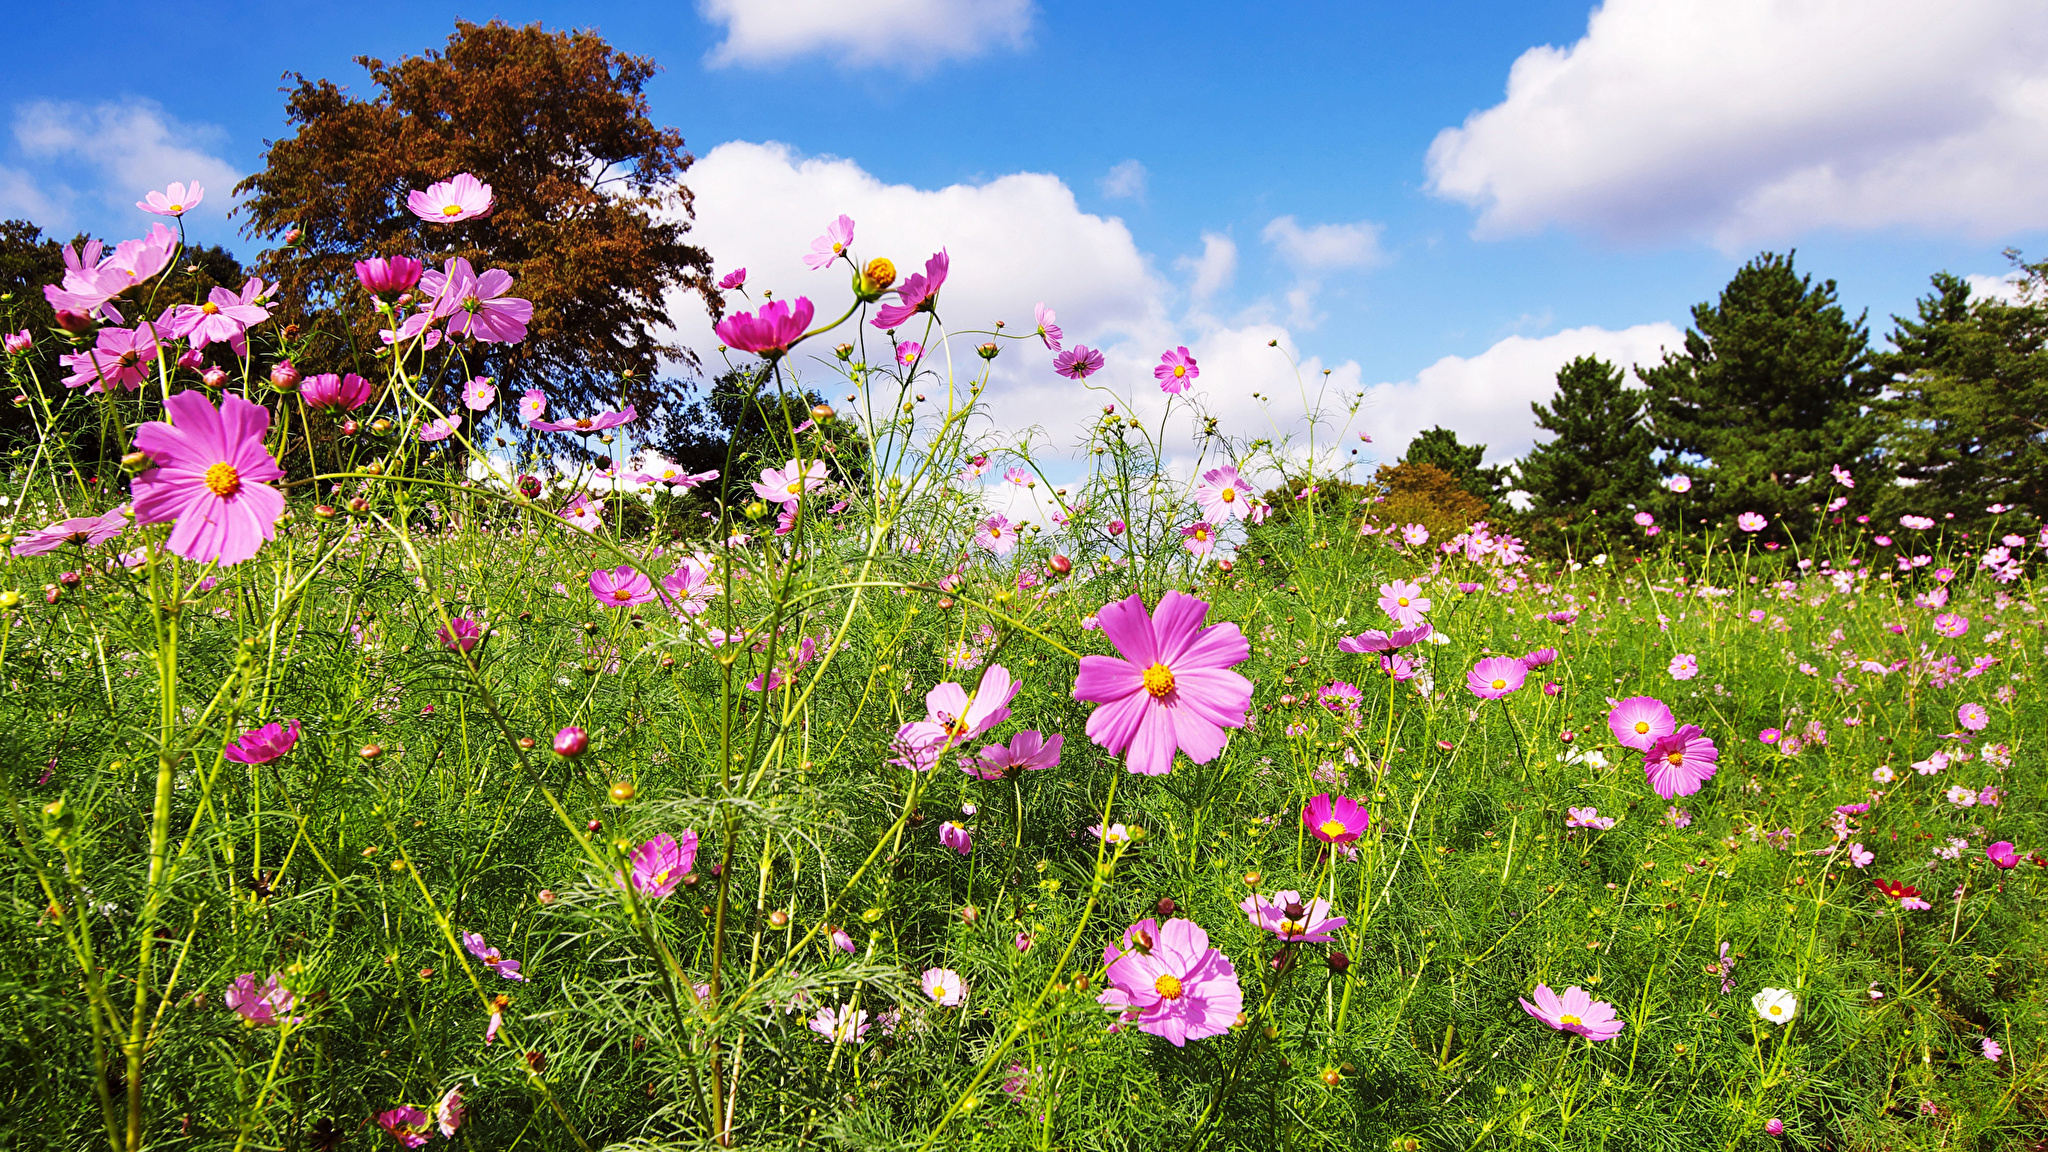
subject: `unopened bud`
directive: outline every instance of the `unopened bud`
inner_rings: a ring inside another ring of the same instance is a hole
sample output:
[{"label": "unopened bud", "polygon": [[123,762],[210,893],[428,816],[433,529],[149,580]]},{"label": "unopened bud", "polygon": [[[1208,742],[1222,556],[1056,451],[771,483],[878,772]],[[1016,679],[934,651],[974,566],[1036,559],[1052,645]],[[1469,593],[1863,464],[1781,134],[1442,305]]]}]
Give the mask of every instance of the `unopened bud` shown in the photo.
[{"label": "unopened bud", "polygon": [[630,802],[636,794],[635,786],[630,781],[621,781],[611,786],[609,793],[611,799],[614,803],[623,804]]},{"label": "unopened bud", "polygon": [[1169,917],[1173,916],[1178,907],[1172,897],[1161,897],[1154,905],[1158,916]]},{"label": "unopened bud", "polygon": [[338,510],[332,506],[324,504],[314,506],[313,512],[317,519],[324,521],[332,520],[339,514]]},{"label": "unopened bud", "polygon": [[1049,567],[1057,574],[1063,576],[1072,572],[1073,564],[1069,558],[1062,554],[1054,554],[1049,563]]},{"label": "unopened bud", "polygon": [[986,342],[977,347],[977,354],[986,361],[991,361],[998,355],[1000,350],[997,344],[993,342]]},{"label": "unopened bud", "polygon": [[369,511],[370,503],[364,496],[351,497],[347,503],[348,510],[353,514],[361,515]]},{"label": "unopened bud", "polygon": [[849,362],[854,351],[854,346],[850,343],[841,343],[835,347],[834,352],[836,357],[842,362]]},{"label": "unopened bud", "polygon": [[126,454],[120,459],[123,470],[131,474],[136,474],[151,467],[153,462],[145,452],[139,451],[134,451]]},{"label": "unopened bud", "polygon": [[1262,875],[1258,872],[1254,871],[1246,873],[1243,877],[1243,881],[1246,886],[1252,888],[1257,888],[1263,880]]},{"label": "unopened bud", "polygon": [[379,417],[371,421],[370,428],[371,433],[378,436],[384,436],[389,434],[393,427],[393,423],[389,418]]},{"label": "unopened bud", "polygon": [[770,913],[768,920],[771,926],[778,929],[786,928],[791,920],[788,913],[780,908]]},{"label": "unopened bud", "polygon": [[837,415],[831,405],[822,402],[811,408],[811,416],[813,420],[821,423],[831,420]]},{"label": "unopened bud", "polygon": [[1139,953],[1149,955],[1154,945],[1154,939],[1150,933],[1142,928],[1133,932],[1130,939],[1131,947]]},{"label": "unopened bud", "polygon": [[977,922],[979,917],[979,911],[974,905],[967,905],[960,909],[959,915],[963,922],[970,924]]},{"label": "unopened bud", "polygon": [[373,743],[363,746],[359,751],[359,757],[366,761],[373,761],[383,756],[385,750],[378,744]]},{"label": "unopened bud", "polygon": [[301,375],[288,358],[276,363],[270,371],[269,378],[272,385],[279,391],[294,391],[301,380]]},{"label": "unopened bud", "polygon": [[1333,973],[1341,974],[1347,971],[1351,961],[1345,953],[1340,951],[1331,951],[1326,958],[1326,964]]},{"label": "unopened bud", "polygon": [[561,729],[554,738],[553,749],[556,754],[568,758],[579,757],[587,751],[589,741],[587,733],[579,727],[569,726]]},{"label": "unopened bud", "polygon": [[92,331],[95,326],[94,320],[87,314],[69,310],[58,310],[55,314],[56,325],[66,332],[75,335],[81,335]]}]

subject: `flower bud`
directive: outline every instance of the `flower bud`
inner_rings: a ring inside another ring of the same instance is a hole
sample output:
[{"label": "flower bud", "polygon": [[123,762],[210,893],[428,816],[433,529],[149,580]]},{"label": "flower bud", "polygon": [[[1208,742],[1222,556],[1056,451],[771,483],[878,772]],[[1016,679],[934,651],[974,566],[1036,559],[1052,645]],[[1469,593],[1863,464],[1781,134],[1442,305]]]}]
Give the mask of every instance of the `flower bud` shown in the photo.
[{"label": "flower bud", "polygon": [[1125,531],[1127,526],[1123,520],[1119,519],[1115,519],[1110,522],[1108,526],[1111,535],[1116,536],[1120,535]]},{"label": "flower bud", "polygon": [[539,498],[543,490],[543,483],[538,477],[528,474],[523,474],[518,477],[516,484],[518,492],[523,496],[529,499]]},{"label": "flower bud", "polygon": [[387,436],[393,428],[393,423],[389,418],[379,417],[371,422],[370,427],[372,434],[379,436]]},{"label": "flower bud", "polygon": [[1171,897],[1162,897],[1154,904],[1158,916],[1169,917],[1173,916],[1178,907]]},{"label": "flower bud", "polygon": [[1320,1072],[1320,1077],[1325,1084],[1332,1088],[1338,1087],[1341,1081],[1341,1074],[1336,1067],[1326,1067]]},{"label": "flower bud", "polygon": [[337,509],[330,505],[320,504],[314,507],[313,511],[317,520],[328,521],[334,519],[339,513]]},{"label": "flower bud", "polygon": [[538,893],[537,898],[542,905],[552,905],[559,898],[551,890],[543,889]]},{"label": "flower bud", "polygon": [[22,597],[20,591],[11,589],[0,593],[0,609],[12,609],[19,605]]},{"label": "flower bud", "polygon": [[1243,877],[1243,882],[1246,886],[1254,889],[1258,887],[1262,881],[1262,875],[1258,872],[1254,871],[1246,873]]},{"label": "flower bud", "polygon": [[55,314],[56,325],[71,335],[83,335],[92,331],[96,325],[94,320],[87,314],[69,310],[58,310]]},{"label": "flower bud", "polygon": [[821,423],[831,420],[837,415],[831,405],[822,402],[811,408],[811,416],[813,420]]},{"label": "flower bud", "polygon": [[1058,575],[1065,576],[1072,571],[1073,565],[1070,559],[1062,554],[1054,554],[1049,563],[1049,567]]},{"label": "flower bud", "polygon": [[153,462],[147,454],[141,451],[133,451],[124,455],[121,460],[121,466],[124,471],[132,475],[137,474],[151,467]]},{"label": "flower bud", "polygon": [[986,342],[977,347],[977,354],[986,361],[992,361],[1000,352],[998,345],[993,342]]},{"label": "flower bud", "polygon": [[771,926],[778,929],[786,928],[790,921],[790,916],[785,910],[777,909],[769,914],[768,920]]},{"label": "flower bud", "polygon": [[354,437],[360,430],[360,423],[352,418],[342,420],[338,428],[340,435]]},{"label": "flower bud", "polygon": [[301,379],[301,375],[289,359],[278,361],[272,368],[269,375],[270,382],[277,390],[287,392],[295,390]]},{"label": "flower bud", "polygon": [[59,582],[67,588],[78,586],[82,580],[81,574],[76,571],[65,571],[58,576]]},{"label": "flower bud", "polygon": [[[854,351],[854,346],[850,343],[841,343],[835,347],[834,352],[836,357],[842,362],[849,362]],[[850,403],[855,398],[850,395],[848,399]]]},{"label": "flower bud", "polygon": [[579,757],[587,751],[589,741],[587,733],[579,727],[569,726],[561,729],[554,738],[553,750],[557,755],[567,758]]},{"label": "flower bud", "polygon": [[1346,972],[1351,962],[1347,954],[1340,951],[1331,951],[1326,958],[1326,963],[1330,971],[1337,974],[1342,974]]},{"label": "flower bud", "polygon": [[520,737],[515,741],[519,748],[524,751],[532,751],[537,745],[537,741],[531,737]]},{"label": "flower bud", "polygon": [[369,512],[370,503],[366,497],[357,496],[349,499],[347,506],[351,513],[359,515]]},{"label": "flower bud", "polygon": [[1132,949],[1141,954],[1149,955],[1155,943],[1154,939],[1148,931],[1139,929],[1132,933],[1130,941]]},{"label": "flower bud", "polygon": [[977,922],[980,914],[977,908],[972,905],[967,905],[960,909],[960,916],[963,922],[971,925]]},{"label": "flower bud", "polygon": [[631,801],[636,793],[635,786],[629,781],[621,781],[612,785],[609,791],[610,799],[617,804],[625,804]]},{"label": "flower bud", "polygon": [[383,756],[385,750],[378,744],[373,743],[362,746],[358,753],[360,758],[366,761],[373,761]]},{"label": "flower bud", "polygon": [[1570,728],[1566,728],[1560,733],[1560,737],[1561,742],[1568,744],[1575,740],[1575,733]]},{"label": "flower bud", "polygon": [[7,333],[4,337],[4,345],[6,352],[13,354],[20,354],[29,351],[33,346],[33,335],[29,330],[25,329],[18,332]]}]

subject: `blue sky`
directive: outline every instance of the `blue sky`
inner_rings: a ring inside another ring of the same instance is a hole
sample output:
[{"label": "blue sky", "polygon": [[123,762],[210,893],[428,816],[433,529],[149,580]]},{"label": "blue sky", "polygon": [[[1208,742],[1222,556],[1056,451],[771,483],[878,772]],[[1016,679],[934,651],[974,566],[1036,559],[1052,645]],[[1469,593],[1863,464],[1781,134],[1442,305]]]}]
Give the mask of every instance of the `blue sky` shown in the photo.
[{"label": "blue sky", "polygon": [[[1037,299],[1057,303],[1072,335],[1104,344],[1134,389],[1161,348],[1187,342],[1203,355],[1217,410],[1250,418],[1245,395],[1276,378],[1256,354],[1271,338],[1373,395],[1364,424],[1393,453],[1415,428],[1441,420],[1511,457],[1530,441],[1527,400],[1548,395],[1548,373],[1580,350],[1646,359],[1757,250],[1797,247],[1802,268],[1836,279],[1851,310],[1869,309],[1880,336],[1939,270],[1997,276],[2004,246],[2042,249],[2048,200],[2034,189],[2048,127],[2019,92],[2048,80],[2048,46],[2023,2],[1977,0],[1946,15],[1907,0],[1613,0],[1601,12],[1581,3],[1112,4],[1017,0],[705,0],[699,6],[358,4],[299,7],[216,4],[202,22],[157,6],[102,5],[89,50],[64,21],[13,21],[16,46],[0,85],[0,214],[117,237],[139,233],[147,219],[125,207],[152,183],[248,173],[283,126],[280,73],[327,77],[366,92],[356,54],[393,58],[443,44],[457,17],[588,28],[666,68],[650,89],[655,117],[682,130],[701,164],[700,230],[722,270],[743,262],[781,286],[829,207],[810,192],[833,187],[901,265],[922,259],[916,246],[967,243],[985,277],[960,302],[1020,323]],[[228,190],[212,181],[193,234],[251,251],[224,214]],[[1015,393],[1034,407],[1065,398],[1042,365],[1018,366]],[[755,198],[786,205],[793,221],[741,220]],[[677,313],[687,339],[702,345],[701,317]]]}]

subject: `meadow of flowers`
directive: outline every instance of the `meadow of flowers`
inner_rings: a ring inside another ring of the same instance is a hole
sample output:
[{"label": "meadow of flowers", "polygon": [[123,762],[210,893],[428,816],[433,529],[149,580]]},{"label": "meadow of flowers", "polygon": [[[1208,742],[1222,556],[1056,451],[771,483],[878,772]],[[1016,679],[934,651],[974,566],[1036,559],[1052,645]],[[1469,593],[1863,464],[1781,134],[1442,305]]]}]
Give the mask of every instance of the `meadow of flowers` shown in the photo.
[{"label": "meadow of flowers", "polygon": [[[67,252],[67,275],[46,292],[64,331],[7,335],[10,378],[42,436],[9,458],[10,563],[0,589],[7,900],[0,933],[7,1142],[18,1147],[936,1148],[2012,1148],[2045,1136],[2041,615],[2034,583],[2048,531],[2013,519],[1990,551],[1959,549],[1932,507],[1896,526],[1856,522],[1854,477],[1839,471],[1841,527],[1782,551],[1752,548],[1747,518],[1724,534],[1649,533],[1641,555],[1539,557],[1486,523],[1442,541],[1340,499],[1327,445],[1347,414],[1311,397],[1302,442],[1242,441],[1204,416],[1201,367],[1185,347],[1162,352],[1155,396],[1101,395],[1074,480],[972,420],[999,356],[1097,388],[1103,353],[1069,343],[1044,303],[1029,329],[944,327],[945,251],[911,274],[854,254],[855,222],[842,216],[813,245],[814,282],[780,286],[716,328],[762,394],[847,394],[773,430],[773,452],[690,474],[636,444],[637,411],[552,412],[544,389],[510,397],[470,367],[476,348],[522,341],[534,310],[502,270],[364,254],[357,276],[386,342],[358,371],[301,375],[270,325],[266,284],[171,300],[179,230]],[[411,194],[422,229],[488,212],[492,190],[469,175]],[[1043,498],[1047,522],[1013,522],[985,498],[995,476]],[[173,222],[204,192],[174,185],[139,205]],[[65,339],[67,378],[37,379],[26,352]],[[1684,522],[1682,482],[1638,523]]]}]

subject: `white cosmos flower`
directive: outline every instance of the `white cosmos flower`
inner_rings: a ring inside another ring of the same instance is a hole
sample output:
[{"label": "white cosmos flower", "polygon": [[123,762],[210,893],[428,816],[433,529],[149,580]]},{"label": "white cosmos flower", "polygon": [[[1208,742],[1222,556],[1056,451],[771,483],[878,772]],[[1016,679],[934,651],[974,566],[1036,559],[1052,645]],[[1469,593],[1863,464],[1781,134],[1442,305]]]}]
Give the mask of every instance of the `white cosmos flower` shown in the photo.
[{"label": "white cosmos flower", "polygon": [[1782,1025],[1790,1022],[1797,1010],[1797,1001],[1793,991],[1766,986],[1752,998],[1752,1006],[1760,1017],[1770,1023]]}]

